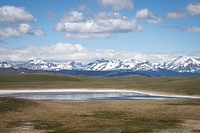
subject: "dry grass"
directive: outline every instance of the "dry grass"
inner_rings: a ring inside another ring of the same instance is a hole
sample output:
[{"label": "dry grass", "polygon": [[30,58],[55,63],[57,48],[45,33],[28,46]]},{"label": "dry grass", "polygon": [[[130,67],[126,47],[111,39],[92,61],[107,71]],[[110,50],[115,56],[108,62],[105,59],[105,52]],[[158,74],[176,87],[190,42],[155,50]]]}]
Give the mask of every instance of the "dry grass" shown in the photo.
[{"label": "dry grass", "polygon": [[193,95],[200,95],[200,77],[160,77],[156,78],[138,77],[134,77],[112,78],[102,78],[80,77],[65,76],[51,75],[27,74],[29,75],[0,75],[0,89],[34,89],[67,88],[109,88],[124,89],[143,90],[150,91],[163,92],[180,94]]},{"label": "dry grass", "polygon": [[[22,132],[18,127],[28,126],[29,133],[49,132],[54,133],[112,133],[130,133],[151,132],[165,130],[180,132],[184,132],[184,126],[188,128],[191,132],[200,132],[200,127],[193,125],[200,125],[200,100],[168,101],[106,101],[84,102],[65,102],[18,100],[0,98],[0,132],[5,133],[11,132],[12,133],[16,133],[18,128],[20,133]],[[48,75],[0,75],[0,89],[26,89],[69,88],[105,88],[128,89],[152,91],[193,95],[200,95],[200,77],[166,77],[158,78],[136,77],[114,78],[99,78],[77,77],[72,77]]]},{"label": "dry grass", "polygon": [[[177,127],[181,129],[180,125],[189,120],[200,121],[200,106],[198,105],[188,104],[191,102],[186,102],[187,104],[182,104],[176,105],[177,101],[107,101],[85,102],[62,102],[40,101],[36,101],[37,106],[31,106],[23,108],[17,111],[9,111],[3,114],[0,114],[0,129],[5,132],[12,130],[15,126],[19,126],[25,123],[32,123],[33,128],[39,130],[44,130],[45,132],[60,133],[66,133],[93,132],[108,131],[115,130],[115,132],[119,131],[125,133],[132,132],[130,133],[151,132],[157,130],[171,129]],[[194,129],[196,131],[198,130]]]}]

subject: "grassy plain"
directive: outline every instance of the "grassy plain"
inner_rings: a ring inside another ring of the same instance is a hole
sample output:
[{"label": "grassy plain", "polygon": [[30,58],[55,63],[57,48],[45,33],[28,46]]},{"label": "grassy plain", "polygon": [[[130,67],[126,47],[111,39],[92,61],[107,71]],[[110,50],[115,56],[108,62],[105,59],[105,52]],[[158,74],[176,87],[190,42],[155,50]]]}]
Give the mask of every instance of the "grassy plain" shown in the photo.
[{"label": "grassy plain", "polygon": [[54,88],[52,89],[61,88],[94,88],[92,89],[99,88],[106,88],[125,89],[140,90],[153,91],[162,92],[173,93],[191,95],[200,95],[200,77],[155,77],[151,78],[145,77],[128,77],[108,78],[104,78],[96,77],[98,78],[88,77],[74,77],[70,76],[48,75],[44,75],[32,74],[24,75],[20,74],[22,75],[0,75],[0,89],[49,89]]},{"label": "grassy plain", "polygon": [[[200,100],[180,101],[107,101],[85,102],[64,102],[42,101],[19,100],[13,99],[6,99],[8,103],[8,100],[11,104],[15,103],[16,104],[12,109],[8,108],[0,112],[0,132],[5,133],[19,133],[23,131],[29,131],[29,133],[45,132],[52,133],[120,133],[137,133],[156,132],[174,129],[177,133],[181,131],[179,130],[195,132],[200,131]],[[22,102],[26,102],[24,106],[20,106]],[[5,103],[0,102],[1,107]],[[26,126],[26,130],[21,130],[25,128]]]},{"label": "grassy plain", "polygon": [[[21,133],[25,132],[32,133],[109,133],[144,133],[149,132],[160,133],[158,132],[167,133],[176,133],[183,132],[196,133],[200,132],[200,100],[196,99],[173,101],[143,101],[139,100],[133,101],[105,101],[83,102],[66,102],[44,101],[36,101],[7,98],[0,98],[0,133]],[[192,95],[200,95],[200,77],[162,77],[158,78],[136,77],[112,78],[100,78],[80,77],[45,75],[38,75],[35,74],[31,75],[0,75],[0,89],[47,89],[54,88],[52,89],[61,88],[107,88],[126,89],[141,90]]]}]

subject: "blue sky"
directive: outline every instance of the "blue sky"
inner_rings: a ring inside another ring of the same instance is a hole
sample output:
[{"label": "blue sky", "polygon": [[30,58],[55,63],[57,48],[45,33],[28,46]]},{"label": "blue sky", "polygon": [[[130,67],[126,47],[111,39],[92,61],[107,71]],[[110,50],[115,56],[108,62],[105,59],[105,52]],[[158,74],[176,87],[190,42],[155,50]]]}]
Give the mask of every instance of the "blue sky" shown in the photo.
[{"label": "blue sky", "polygon": [[[200,56],[200,4],[199,0],[175,0],[171,1],[167,0],[139,0],[62,0],[5,0],[1,0],[0,5],[0,60],[9,60],[13,61],[22,60],[26,60],[38,58],[46,58],[50,60],[90,60],[103,57],[113,59],[122,57],[126,58],[137,57],[134,55],[139,54],[143,56],[146,54],[162,54],[164,55],[179,54],[191,55]],[[53,56],[49,58],[48,54],[52,54]],[[122,55],[118,53],[124,53]]]}]

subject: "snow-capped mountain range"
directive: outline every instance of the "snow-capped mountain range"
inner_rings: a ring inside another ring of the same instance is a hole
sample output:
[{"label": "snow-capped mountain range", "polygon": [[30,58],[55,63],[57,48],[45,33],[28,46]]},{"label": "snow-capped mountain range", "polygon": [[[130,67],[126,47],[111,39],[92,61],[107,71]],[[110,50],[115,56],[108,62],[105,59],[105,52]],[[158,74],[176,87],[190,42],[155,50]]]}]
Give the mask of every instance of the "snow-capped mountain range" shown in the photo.
[{"label": "snow-capped mountain range", "polygon": [[143,61],[139,61],[134,59],[124,60],[110,60],[100,59],[102,60],[97,60],[86,65],[85,68],[86,70],[101,71],[119,70],[132,70],[137,71],[137,70],[141,71],[156,70],[155,65],[150,62],[145,60]]},{"label": "snow-capped mountain range", "polygon": [[13,68],[17,69],[20,68],[24,68],[32,70],[46,70],[51,71],[70,70],[74,70],[95,71],[111,71],[116,70],[114,71],[121,70],[142,71],[156,71],[160,69],[168,70],[176,72],[185,72],[196,73],[200,73],[200,59],[191,57],[180,56],[180,57],[171,60],[166,62],[160,63],[151,63],[150,61],[146,60],[126,59],[128,60],[112,60],[102,59],[91,62],[87,64],[84,64],[80,62],[69,61],[62,63],[53,62],[49,62],[44,60],[31,60],[27,62],[23,63],[16,63],[0,62],[0,68]]},{"label": "snow-capped mountain range", "polygon": [[25,68],[33,70],[51,70],[55,71],[64,70],[77,70],[84,69],[84,66],[82,66],[82,63],[77,63],[73,61],[64,62],[64,63],[48,62],[44,60],[31,60],[27,62],[20,64],[14,66],[17,68]]}]

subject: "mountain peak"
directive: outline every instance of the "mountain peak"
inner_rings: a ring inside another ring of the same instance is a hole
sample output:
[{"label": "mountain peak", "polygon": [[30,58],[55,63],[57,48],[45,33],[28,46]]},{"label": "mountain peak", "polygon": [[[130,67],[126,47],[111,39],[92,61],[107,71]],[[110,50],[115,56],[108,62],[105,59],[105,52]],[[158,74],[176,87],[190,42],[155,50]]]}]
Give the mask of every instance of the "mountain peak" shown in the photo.
[{"label": "mountain peak", "polygon": [[179,56],[179,57],[168,63],[165,67],[167,69],[172,70],[178,72],[200,72],[200,61],[192,57],[183,56]]},{"label": "mountain peak", "polygon": [[0,68],[8,68],[12,67],[12,64],[5,62],[0,62]]},{"label": "mountain peak", "polygon": [[35,60],[30,60],[26,63],[35,64],[43,64],[47,63],[47,61],[42,59],[39,59]]},{"label": "mountain peak", "polygon": [[27,62],[20,64],[13,64],[5,62],[0,62],[0,68],[7,68],[12,67],[17,69],[18,68],[24,68],[34,70],[48,70],[52,71],[67,70],[83,70],[88,71],[86,70],[93,71],[118,71],[122,70],[137,71],[156,71],[160,69],[163,69],[178,72],[185,72],[200,73],[200,60],[196,58],[184,56],[180,56],[175,59],[162,63],[153,63],[147,60],[138,60],[131,58],[133,59],[121,60],[116,59],[114,60],[101,58],[86,65],[84,65],[80,62],[71,61],[67,61],[62,63],[49,62],[45,60],[41,59],[35,60],[31,60]]},{"label": "mountain peak", "polygon": [[102,58],[100,59],[95,60],[98,62],[108,62],[109,60]]}]

